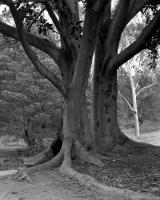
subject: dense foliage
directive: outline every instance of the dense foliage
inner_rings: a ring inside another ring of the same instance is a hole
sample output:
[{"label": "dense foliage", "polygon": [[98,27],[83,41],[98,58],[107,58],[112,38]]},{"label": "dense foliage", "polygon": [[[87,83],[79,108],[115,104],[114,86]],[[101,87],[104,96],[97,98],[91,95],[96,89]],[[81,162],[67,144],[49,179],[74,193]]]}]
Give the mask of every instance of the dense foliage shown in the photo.
[{"label": "dense foliage", "polygon": [[[1,42],[0,71],[0,77],[1,82],[0,87],[0,109],[1,113],[0,118],[0,124],[1,134],[16,134],[21,137],[23,136],[25,129],[29,129],[33,135],[34,134],[36,138],[37,136],[43,134],[44,137],[48,136],[51,137],[56,131],[59,125],[60,120],[62,112],[62,106],[63,102],[60,96],[53,86],[43,77],[35,70],[23,51],[19,43],[9,38],[4,38],[1,34]],[[51,61],[48,57],[41,52],[39,53],[40,59],[44,62],[48,64],[48,68]],[[55,69],[56,72],[56,66]]]}]

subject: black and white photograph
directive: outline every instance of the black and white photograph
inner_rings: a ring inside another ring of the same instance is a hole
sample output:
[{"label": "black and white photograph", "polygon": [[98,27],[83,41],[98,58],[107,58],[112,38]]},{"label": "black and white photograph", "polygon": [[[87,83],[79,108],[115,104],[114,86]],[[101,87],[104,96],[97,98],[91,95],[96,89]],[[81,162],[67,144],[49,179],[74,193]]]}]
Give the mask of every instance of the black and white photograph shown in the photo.
[{"label": "black and white photograph", "polygon": [[0,0],[0,200],[160,200],[160,0]]}]

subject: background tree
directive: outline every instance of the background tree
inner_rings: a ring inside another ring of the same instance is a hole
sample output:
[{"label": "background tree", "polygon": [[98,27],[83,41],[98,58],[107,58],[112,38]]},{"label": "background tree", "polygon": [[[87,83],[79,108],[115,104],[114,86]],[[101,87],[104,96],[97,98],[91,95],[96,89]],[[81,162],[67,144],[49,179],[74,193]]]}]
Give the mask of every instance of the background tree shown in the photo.
[{"label": "background tree", "polygon": [[[135,124],[135,134],[138,138],[139,134],[139,122],[143,123],[144,118],[143,115],[144,109],[143,111],[144,106],[142,106],[142,102],[144,102],[146,97],[152,92],[155,86],[158,86],[158,82],[154,74],[155,70],[153,68],[152,70],[149,68],[150,64],[150,60],[145,57],[149,57],[148,56],[146,52],[141,52],[143,53],[139,54],[125,64],[123,69],[127,75],[126,78],[127,80],[128,78],[130,83],[127,82],[127,85],[122,84],[122,86],[120,82],[120,87],[124,92],[126,89],[126,92],[127,96],[122,94],[121,90],[118,91],[118,92],[122,98],[128,105],[129,109],[128,116],[130,118],[134,118]],[[127,87],[130,91],[130,93],[127,92]],[[131,98],[129,97],[132,96]]]},{"label": "background tree", "polygon": [[[135,74],[134,78],[136,93],[136,97],[137,101],[138,109],[139,124],[142,125],[143,123],[142,129],[150,124],[152,124],[155,122],[159,122],[159,111],[160,113],[158,101],[159,103],[159,81],[158,77],[159,71],[159,66],[158,66],[154,69],[155,68],[150,69],[150,62],[148,62],[143,66],[142,64],[140,68],[135,68]],[[134,127],[134,123],[133,106],[132,94],[129,77],[128,76],[125,69],[123,67],[119,69],[118,74],[118,84],[119,92],[121,93],[118,97],[118,118],[120,125],[123,129],[133,128]],[[132,65],[132,61],[130,64]],[[137,65],[138,67],[138,62]]]},{"label": "background tree", "polygon": [[[2,110],[1,113],[1,130],[5,130],[2,133],[15,135],[15,136],[24,138],[28,145],[33,146],[32,141],[35,146],[42,145],[42,140],[41,135],[44,134],[44,137],[50,136],[50,137],[54,136],[55,138],[55,133],[59,127],[58,127],[61,116],[62,104],[62,100],[59,94],[49,82],[36,72],[20,46],[20,44],[13,40],[1,37],[1,42],[3,49],[0,60],[1,68],[0,74],[1,76],[1,91],[0,95],[1,103],[0,105]],[[40,59],[44,61],[44,57],[41,54]],[[26,131],[29,138],[26,137]],[[33,137],[35,138],[33,141]]]}]

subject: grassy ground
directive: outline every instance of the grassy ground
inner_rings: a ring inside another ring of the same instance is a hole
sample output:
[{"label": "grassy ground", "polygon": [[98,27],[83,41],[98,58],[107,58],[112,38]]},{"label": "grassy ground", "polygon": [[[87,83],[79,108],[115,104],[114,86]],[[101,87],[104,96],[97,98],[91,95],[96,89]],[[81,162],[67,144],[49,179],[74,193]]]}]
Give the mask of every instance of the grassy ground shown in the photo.
[{"label": "grassy ground", "polygon": [[147,122],[141,126],[140,127],[140,137],[138,138],[135,137],[135,129],[133,128],[125,130],[122,131],[127,135],[127,136],[133,140],[141,142],[143,142],[155,145],[156,146],[160,146],[160,123],[148,122]]}]

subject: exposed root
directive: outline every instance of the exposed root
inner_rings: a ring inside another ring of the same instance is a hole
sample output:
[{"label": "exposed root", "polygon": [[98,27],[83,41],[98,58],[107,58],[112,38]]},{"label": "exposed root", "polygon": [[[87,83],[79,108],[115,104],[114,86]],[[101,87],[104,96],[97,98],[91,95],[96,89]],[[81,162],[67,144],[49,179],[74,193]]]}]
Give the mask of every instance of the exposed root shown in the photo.
[{"label": "exposed root", "polygon": [[27,157],[22,160],[25,162],[33,162],[37,159],[43,156],[44,155],[44,151],[32,157]]},{"label": "exposed root", "polygon": [[24,158],[23,160],[24,166],[28,166],[27,167],[41,164],[48,161],[48,160],[52,159],[54,155],[53,154],[51,149],[48,149],[44,151],[35,156],[28,158]]},{"label": "exposed root", "polygon": [[21,173],[18,177],[19,182],[20,180],[24,180],[24,178],[27,182],[32,183],[33,183],[33,179],[25,172]]},{"label": "exposed root", "polygon": [[50,160],[42,164],[30,167],[31,168],[26,168],[19,171],[18,179],[20,180],[25,178],[28,179],[29,179],[28,177],[34,172],[39,170],[51,168],[51,167],[55,168],[59,166],[60,166],[61,163],[63,158],[63,153],[64,155],[63,151],[60,151],[59,154]]},{"label": "exposed root", "polygon": [[91,153],[87,152],[85,148],[81,145],[79,141],[75,141],[74,143],[75,147],[75,156],[79,158],[81,161],[89,163],[95,165],[99,167],[103,167],[104,165],[102,161],[98,159],[91,155],[89,154]]},{"label": "exposed root", "polygon": [[22,161],[24,161],[24,166],[28,166],[27,167],[41,164],[48,161],[58,154],[60,152],[62,145],[62,141],[60,137],[60,135],[56,138],[55,138],[49,148],[35,156],[28,158],[26,158]]},{"label": "exposed root", "polygon": [[154,145],[142,142],[132,141],[134,140],[129,139],[124,145],[125,147],[129,147],[142,148],[158,148],[160,147],[154,146]]},{"label": "exposed root", "polygon": [[[47,162],[40,165],[34,166],[30,168],[26,169],[20,171],[20,175],[19,180],[24,179],[25,179],[30,182],[32,182],[32,180],[30,176],[29,175],[33,172],[41,169],[60,166],[59,171],[62,174],[73,179],[77,180],[80,184],[89,188],[97,192],[101,192],[107,194],[105,195],[113,194],[110,196],[117,195],[117,193],[120,198],[118,199],[132,199],[136,200],[141,199],[145,199],[143,198],[137,198],[136,194],[134,192],[126,190],[118,189],[113,187],[109,187],[102,184],[97,181],[92,177],[88,175],[79,173],[71,167],[72,162],[71,161],[71,154],[73,149],[73,152],[76,152],[76,156],[83,160],[83,161],[91,163],[95,165],[96,163],[98,166],[102,166],[100,161],[92,156],[90,156],[88,152],[83,148],[79,141],[74,141],[69,137],[67,138],[63,138],[63,143],[60,152],[53,158]],[[148,200],[149,200],[149,198],[144,198]],[[152,196],[150,199],[153,199]],[[43,155],[42,153],[40,157]],[[72,148],[74,147],[75,149]],[[38,156],[37,159],[39,158]]]},{"label": "exposed root", "polygon": [[59,169],[59,171],[61,174],[71,178],[72,179],[73,179],[79,182],[80,184],[81,185],[86,187],[95,191],[104,193],[104,191],[107,195],[108,192],[114,193],[113,192],[118,191],[118,193],[122,193],[123,195],[124,191],[119,190],[115,188],[106,186],[102,184],[97,181],[92,177],[88,175],[84,174],[82,174],[78,172],[69,166],[62,165]]},{"label": "exposed root", "polygon": [[63,164],[59,169],[59,172],[64,175],[70,177],[70,178],[78,180],[80,184],[87,186],[91,188],[91,183],[95,181],[95,179],[90,176],[86,175],[87,174],[82,174],[78,172],[69,166]]},{"label": "exposed root", "polygon": [[111,152],[116,153],[128,153],[143,152],[152,149],[155,151],[160,151],[160,147],[154,146],[154,145],[142,142],[135,141],[131,139],[124,135],[125,136],[124,138],[124,142],[122,143],[116,143],[113,147],[111,151]]},{"label": "exposed root", "polygon": [[107,149],[104,151],[99,153],[106,154],[107,152],[120,153],[124,153],[140,151],[144,149],[149,149],[151,148],[156,149],[160,148],[150,144],[142,142],[134,141],[125,135],[121,130],[119,126],[117,128],[117,136],[114,141],[113,139],[107,146]]},{"label": "exposed root", "polygon": [[61,174],[71,178],[79,182],[80,184],[81,185],[93,190],[94,191],[103,194],[108,196],[106,197],[110,197],[113,199],[124,199],[141,200],[143,199],[148,200],[152,199],[153,200],[157,200],[160,198],[154,197],[151,195],[146,195],[129,190],[125,189],[121,189],[114,187],[110,186],[106,186],[98,182],[97,180],[90,176],[85,174],[82,174],[78,172],[69,166],[68,166],[64,164],[59,168],[59,171]]},{"label": "exposed root", "polygon": [[43,168],[57,167],[61,164],[63,156],[63,151],[60,151],[59,154],[47,162],[43,163],[43,164],[31,167],[32,168],[27,168],[26,171],[27,173],[31,173],[38,170],[45,169]]},{"label": "exposed root", "polygon": [[[25,179],[30,182],[32,181],[31,177],[29,176],[34,172],[45,168],[56,167],[57,167],[61,165],[60,170],[60,172],[63,168],[66,169],[70,169],[71,163],[72,165],[71,157],[72,153],[71,152],[73,149],[76,153],[76,156],[83,161],[86,162],[102,167],[103,165],[103,164],[99,159],[95,158],[88,153],[82,146],[79,141],[77,141],[73,143],[73,140],[69,138],[64,138],[62,146],[60,151],[53,159],[53,154],[52,154],[49,152],[53,152],[48,150],[47,152],[50,155],[46,155],[46,151],[32,158],[28,159],[30,163],[32,162],[35,166],[29,167],[31,168],[26,168],[19,171],[19,180],[24,179]],[[72,148],[73,145],[75,149]],[[25,164],[27,162],[26,160]],[[65,167],[68,166],[68,168]],[[43,161],[44,163],[41,162]],[[62,161],[63,159],[63,163]],[[61,164],[62,162],[62,166]]]},{"label": "exposed root", "polygon": [[112,149],[110,152],[113,153],[117,154],[118,153],[127,153],[128,149],[123,145],[116,144]]},{"label": "exposed root", "polygon": [[[59,153],[54,157],[52,155],[52,158],[48,161],[39,165],[31,166],[33,167],[23,169],[19,171],[19,180],[24,179],[29,180],[30,183],[31,181],[31,179],[29,175],[30,175],[34,172],[39,170],[51,168],[51,167],[54,168],[60,166],[60,165],[62,162],[63,159],[63,163],[68,164],[68,165],[71,164],[71,155],[72,139],[70,143],[70,141],[64,140],[62,147]],[[43,157],[43,154],[39,154],[41,155],[37,157],[37,160]]]}]

